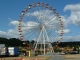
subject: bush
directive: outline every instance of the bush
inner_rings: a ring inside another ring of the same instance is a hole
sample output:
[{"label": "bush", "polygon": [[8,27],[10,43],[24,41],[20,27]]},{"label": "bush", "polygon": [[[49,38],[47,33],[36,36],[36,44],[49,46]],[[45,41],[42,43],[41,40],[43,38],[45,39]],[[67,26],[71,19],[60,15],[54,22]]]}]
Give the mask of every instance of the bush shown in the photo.
[{"label": "bush", "polygon": [[58,48],[53,51],[55,52],[61,52],[61,49]]}]

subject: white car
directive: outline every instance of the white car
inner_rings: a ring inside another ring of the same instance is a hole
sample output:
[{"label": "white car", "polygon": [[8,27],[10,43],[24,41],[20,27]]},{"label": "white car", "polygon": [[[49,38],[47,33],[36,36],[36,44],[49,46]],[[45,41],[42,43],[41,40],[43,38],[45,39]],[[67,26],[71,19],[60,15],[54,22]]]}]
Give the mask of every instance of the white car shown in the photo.
[{"label": "white car", "polygon": [[61,55],[65,55],[65,53],[63,52],[60,53]]}]

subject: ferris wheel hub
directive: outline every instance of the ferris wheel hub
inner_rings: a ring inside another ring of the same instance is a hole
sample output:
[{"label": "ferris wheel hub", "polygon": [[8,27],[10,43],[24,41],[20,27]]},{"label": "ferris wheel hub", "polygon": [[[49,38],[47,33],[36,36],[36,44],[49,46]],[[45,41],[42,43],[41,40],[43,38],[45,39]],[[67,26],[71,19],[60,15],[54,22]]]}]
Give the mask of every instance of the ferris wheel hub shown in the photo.
[{"label": "ferris wheel hub", "polygon": [[[23,10],[18,23],[18,29],[20,37],[20,40],[27,40],[25,39],[30,40],[28,39],[33,40],[34,38],[35,42],[35,45],[34,43],[35,49],[35,50],[42,49],[40,50],[44,50],[44,54],[47,53],[45,51],[48,50],[50,50],[48,51],[52,50],[53,46],[52,48],[51,41],[50,42],[51,38],[53,42],[53,40],[62,40],[62,36],[64,32],[63,29],[64,28],[63,23],[60,16],[59,17],[59,13],[56,12],[56,9],[53,9],[51,5],[50,7],[49,4],[39,3],[35,3],[33,4],[31,6],[31,4],[26,8]],[[59,34],[57,34],[58,33],[59,30],[60,31]],[[56,33],[56,30],[57,32],[57,33]],[[55,35],[59,35],[57,36]]]}]

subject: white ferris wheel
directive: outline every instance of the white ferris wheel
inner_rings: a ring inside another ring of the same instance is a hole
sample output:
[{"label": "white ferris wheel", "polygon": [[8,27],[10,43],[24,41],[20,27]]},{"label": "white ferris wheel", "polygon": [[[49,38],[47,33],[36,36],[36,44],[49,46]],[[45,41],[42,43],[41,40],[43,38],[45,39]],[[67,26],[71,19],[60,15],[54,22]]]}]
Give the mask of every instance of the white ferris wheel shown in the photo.
[{"label": "white ferris wheel", "polygon": [[49,4],[42,3],[38,2],[40,3],[34,3],[29,5],[23,10],[21,16],[20,14],[20,18],[18,22],[18,29],[20,37],[20,40],[34,40],[35,42],[34,46],[35,46],[34,50],[40,49],[38,50],[44,50],[44,55],[46,52],[45,53],[46,50],[47,49],[51,50],[52,48],[51,42],[55,41],[59,41],[62,40],[63,33],[64,33],[63,29],[64,29],[63,23],[60,16],[59,17],[59,13],[56,12],[56,9],[51,6],[49,6]]}]

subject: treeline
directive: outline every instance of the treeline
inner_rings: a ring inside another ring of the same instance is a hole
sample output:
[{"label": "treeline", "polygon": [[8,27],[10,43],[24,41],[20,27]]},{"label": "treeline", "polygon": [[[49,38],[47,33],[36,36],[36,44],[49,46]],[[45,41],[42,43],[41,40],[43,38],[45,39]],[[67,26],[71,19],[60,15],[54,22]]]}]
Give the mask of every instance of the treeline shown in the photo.
[{"label": "treeline", "polygon": [[[80,46],[80,41],[75,41],[73,42],[61,42],[57,45],[60,47],[73,47]],[[57,42],[53,42],[52,45],[55,46]]]},{"label": "treeline", "polygon": [[[34,40],[28,41],[30,40],[22,41],[16,38],[12,38],[8,39],[6,38],[0,37],[0,44],[5,44],[7,46],[27,46],[27,45],[32,47],[34,43]],[[77,42],[77,41],[73,42],[62,42],[59,44],[58,45],[58,46],[63,47],[70,46],[71,47],[76,46],[80,46],[80,41]],[[52,42],[52,45],[55,46],[57,42]],[[24,44],[23,45],[23,43],[24,43]]]},{"label": "treeline", "polygon": [[[33,39],[32,41],[26,40],[28,41],[22,41],[16,38],[12,38],[8,39],[6,38],[0,37],[0,44],[5,44],[6,47],[11,46],[26,46],[30,44],[30,45],[34,44],[34,43]],[[25,44],[24,45],[24,43],[25,43]]]},{"label": "treeline", "polygon": [[67,46],[72,47],[76,46],[80,46],[80,41],[75,41],[71,42],[62,42],[58,45],[63,47]]}]

